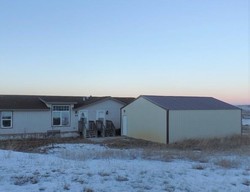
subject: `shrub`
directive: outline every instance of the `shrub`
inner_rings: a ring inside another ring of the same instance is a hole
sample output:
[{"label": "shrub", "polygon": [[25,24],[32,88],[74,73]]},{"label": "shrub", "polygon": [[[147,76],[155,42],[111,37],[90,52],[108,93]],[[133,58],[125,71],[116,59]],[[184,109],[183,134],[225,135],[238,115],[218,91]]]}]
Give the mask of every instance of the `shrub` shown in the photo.
[{"label": "shrub", "polygon": [[83,192],[93,192],[95,191],[89,188],[84,188]]},{"label": "shrub", "polygon": [[63,187],[64,190],[70,190],[70,184],[65,183]]},{"label": "shrub", "polygon": [[127,181],[130,180],[126,177],[121,176],[117,176],[116,179],[116,181],[123,182],[123,181]]},{"label": "shrub", "polygon": [[28,183],[34,184],[38,183],[39,180],[37,176],[14,176],[10,178],[14,181],[14,185],[18,185],[21,186]]},{"label": "shrub", "polygon": [[103,177],[111,176],[110,175],[110,173],[104,172],[98,172],[99,175]]},{"label": "shrub", "polygon": [[230,168],[237,168],[239,166],[239,162],[235,161],[236,160],[221,159],[217,161],[216,160],[215,165],[217,165],[221,167],[229,169]]},{"label": "shrub", "polygon": [[200,164],[196,164],[198,165],[195,165],[191,168],[199,170],[204,170],[205,168],[205,166]]},{"label": "shrub", "polygon": [[249,179],[245,179],[242,183],[243,185],[250,186],[250,180]]}]

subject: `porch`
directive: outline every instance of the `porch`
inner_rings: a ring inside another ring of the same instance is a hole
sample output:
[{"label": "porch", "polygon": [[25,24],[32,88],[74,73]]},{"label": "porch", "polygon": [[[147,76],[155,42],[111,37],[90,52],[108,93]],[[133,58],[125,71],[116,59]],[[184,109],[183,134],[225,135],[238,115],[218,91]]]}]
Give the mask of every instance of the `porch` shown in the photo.
[{"label": "porch", "polygon": [[84,118],[79,121],[78,122],[78,129],[79,135],[83,137],[83,138],[87,138],[104,137],[111,137],[116,136],[116,129],[112,121],[110,120],[106,120],[105,123],[101,120],[91,121],[85,121],[85,119]]}]

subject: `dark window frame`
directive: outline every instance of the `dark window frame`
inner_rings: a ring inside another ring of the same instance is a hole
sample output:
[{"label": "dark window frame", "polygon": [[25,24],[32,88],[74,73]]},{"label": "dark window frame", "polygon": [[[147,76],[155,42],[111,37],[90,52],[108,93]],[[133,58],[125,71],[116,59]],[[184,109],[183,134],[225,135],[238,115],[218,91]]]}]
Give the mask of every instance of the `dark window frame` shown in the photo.
[{"label": "dark window frame", "polygon": [[[11,111],[1,111],[0,115],[1,123],[1,128],[4,129],[9,129],[13,128],[13,112]],[[9,124],[9,126],[4,125],[5,123]],[[9,113],[9,115],[5,115],[8,113]]]}]

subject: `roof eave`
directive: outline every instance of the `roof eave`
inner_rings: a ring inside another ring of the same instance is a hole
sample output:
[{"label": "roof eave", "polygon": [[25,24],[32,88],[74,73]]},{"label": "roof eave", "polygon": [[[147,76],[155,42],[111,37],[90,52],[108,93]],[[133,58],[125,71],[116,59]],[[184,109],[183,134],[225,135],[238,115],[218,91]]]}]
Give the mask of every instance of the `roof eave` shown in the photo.
[{"label": "roof eave", "polygon": [[45,109],[29,109],[25,108],[19,109],[21,108],[17,109],[13,108],[8,108],[6,109],[0,109],[0,111],[50,111],[50,109],[49,108]]},{"label": "roof eave", "polygon": [[94,105],[98,103],[103,102],[107,100],[110,100],[111,97],[109,96],[110,97],[105,97],[98,99],[100,100],[94,101],[91,103],[86,104],[82,104],[81,106],[74,108],[76,110],[83,109],[88,107],[92,105]]}]

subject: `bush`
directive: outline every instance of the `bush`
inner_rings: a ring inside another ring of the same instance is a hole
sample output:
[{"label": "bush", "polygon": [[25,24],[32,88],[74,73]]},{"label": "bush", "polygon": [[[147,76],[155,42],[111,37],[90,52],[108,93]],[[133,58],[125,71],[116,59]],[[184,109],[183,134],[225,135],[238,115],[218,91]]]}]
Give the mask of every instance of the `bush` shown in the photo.
[{"label": "bush", "polygon": [[199,170],[204,170],[205,168],[205,166],[200,164],[196,164],[198,165],[195,165],[191,168]]},{"label": "bush", "polygon": [[235,161],[236,160],[221,159],[219,160],[216,162],[215,161],[215,165],[217,165],[221,167],[229,169],[230,168],[237,168],[239,166],[239,162]]},{"label": "bush", "polygon": [[28,183],[35,184],[39,182],[39,180],[37,176],[14,176],[11,178],[14,182],[14,185],[18,185],[21,186]]}]

